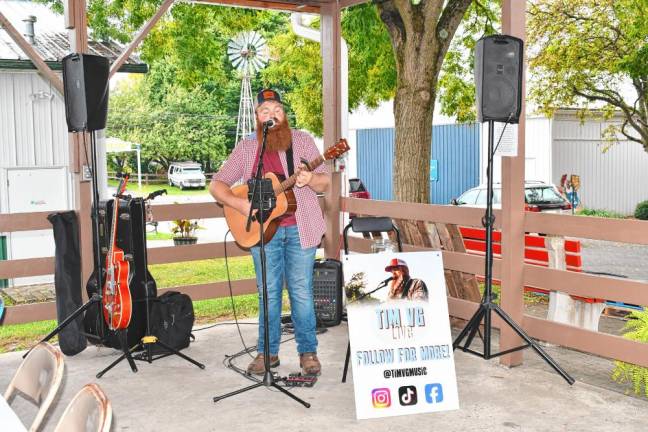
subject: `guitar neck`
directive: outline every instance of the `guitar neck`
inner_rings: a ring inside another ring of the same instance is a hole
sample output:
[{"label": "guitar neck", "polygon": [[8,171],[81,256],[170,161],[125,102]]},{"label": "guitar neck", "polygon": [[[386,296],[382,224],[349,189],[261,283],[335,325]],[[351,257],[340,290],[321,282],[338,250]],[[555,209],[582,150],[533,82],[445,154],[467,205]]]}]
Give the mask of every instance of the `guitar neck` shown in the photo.
[{"label": "guitar neck", "polygon": [[113,204],[114,205],[113,214],[112,226],[111,233],[110,246],[108,254],[111,263],[113,262],[113,258],[114,248],[116,241],[117,221],[118,217],[119,199],[118,197],[115,197]]},{"label": "guitar neck", "polygon": [[[297,174],[295,173],[282,182],[280,184],[274,191],[275,195],[281,194],[290,189],[295,185],[296,181]],[[309,162],[309,166],[312,171],[321,165],[326,159],[322,156],[318,156],[317,158]]]}]

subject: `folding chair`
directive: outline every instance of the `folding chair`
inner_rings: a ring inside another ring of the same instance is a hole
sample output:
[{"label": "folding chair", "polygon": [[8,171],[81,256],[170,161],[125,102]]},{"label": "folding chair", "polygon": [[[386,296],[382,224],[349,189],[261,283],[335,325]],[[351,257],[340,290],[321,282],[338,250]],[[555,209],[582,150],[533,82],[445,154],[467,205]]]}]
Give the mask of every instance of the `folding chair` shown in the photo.
[{"label": "folding chair", "polygon": [[[346,255],[348,255],[348,232],[350,228],[356,233],[379,233],[393,231],[396,235],[398,247],[398,251],[402,253],[402,244],[399,231],[393,223],[392,219],[388,217],[361,217],[355,216],[346,226],[343,231],[344,250]],[[350,358],[350,341],[347,347],[345,362],[342,379],[342,383],[346,383],[346,380]]]},{"label": "folding chair", "polygon": [[66,408],[57,425],[54,432],[109,432],[112,420],[112,408],[110,403],[103,391],[97,384],[88,384],[81,389],[75,396]]},{"label": "folding chair", "polygon": [[38,343],[31,351],[22,362],[4,394],[7,404],[19,392],[36,404],[39,408],[30,428],[30,432],[36,431],[42,422],[58,391],[63,378],[64,366],[62,353],[48,343]]},{"label": "folding chair", "polygon": [[368,234],[371,233],[388,232],[392,231],[395,232],[399,251],[402,251],[402,244],[399,230],[398,230],[389,217],[362,217],[356,216],[347,224],[343,231],[344,250],[347,255],[348,253],[348,232],[350,228],[356,233]]}]

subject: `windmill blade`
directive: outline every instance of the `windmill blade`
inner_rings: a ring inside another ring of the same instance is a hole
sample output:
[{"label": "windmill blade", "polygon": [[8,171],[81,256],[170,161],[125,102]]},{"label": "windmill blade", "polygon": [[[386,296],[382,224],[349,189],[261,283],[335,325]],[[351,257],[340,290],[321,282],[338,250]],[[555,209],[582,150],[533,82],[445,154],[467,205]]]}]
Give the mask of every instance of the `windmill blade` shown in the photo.
[{"label": "windmill blade", "polygon": [[249,37],[249,42],[247,42],[251,45],[257,46],[262,39],[263,39],[261,35],[257,32],[250,32]]},{"label": "windmill blade", "polygon": [[250,60],[250,69],[255,73],[257,72],[265,66],[266,65],[262,62],[256,57]]},{"label": "windmill blade", "polygon": [[233,67],[241,71],[245,74],[254,74],[265,67],[269,59],[269,50],[266,42],[261,33],[254,31],[247,31],[238,34],[228,41],[227,50],[228,57]]}]

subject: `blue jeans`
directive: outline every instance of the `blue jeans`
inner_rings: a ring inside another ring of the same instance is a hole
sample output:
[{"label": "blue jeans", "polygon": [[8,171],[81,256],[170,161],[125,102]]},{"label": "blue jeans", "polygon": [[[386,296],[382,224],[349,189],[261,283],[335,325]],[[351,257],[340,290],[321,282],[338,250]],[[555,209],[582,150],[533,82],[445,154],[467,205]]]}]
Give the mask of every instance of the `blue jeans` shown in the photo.
[{"label": "blue jeans", "polygon": [[[266,277],[268,292],[269,351],[271,355],[278,355],[281,335],[281,325],[282,293],[285,280],[287,285],[298,353],[313,352],[317,351],[316,323],[313,294],[313,270],[316,248],[301,249],[298,230],[296,225],[284,227],[279,227],[272,240],[265,245],[266,265]],[[259,323],[258,352],[263,353],[265,344],[264,333],[264,315],[262,291],[262,278],[260,254],[260,246],[251,248],[254,261],[257,285],[259,292]]]}]

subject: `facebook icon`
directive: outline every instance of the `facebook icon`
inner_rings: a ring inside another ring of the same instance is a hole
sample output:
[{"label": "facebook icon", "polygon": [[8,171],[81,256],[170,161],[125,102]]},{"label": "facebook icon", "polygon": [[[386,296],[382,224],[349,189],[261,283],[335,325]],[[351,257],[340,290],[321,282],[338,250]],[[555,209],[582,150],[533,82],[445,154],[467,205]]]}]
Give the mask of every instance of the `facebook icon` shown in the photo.
[{"label": "facebook icon", "polygon": [[443,391],[441,383],[435,383],[433,384],[427,384],[425,387],[425,395],[427,403],[439,403],[443,401]]}]

